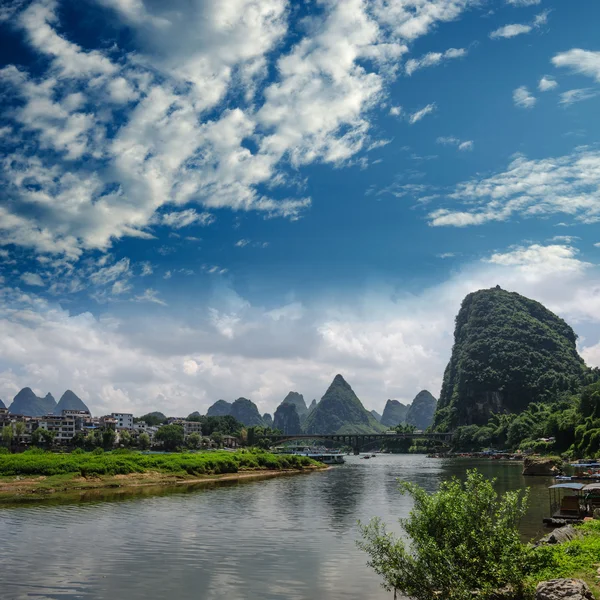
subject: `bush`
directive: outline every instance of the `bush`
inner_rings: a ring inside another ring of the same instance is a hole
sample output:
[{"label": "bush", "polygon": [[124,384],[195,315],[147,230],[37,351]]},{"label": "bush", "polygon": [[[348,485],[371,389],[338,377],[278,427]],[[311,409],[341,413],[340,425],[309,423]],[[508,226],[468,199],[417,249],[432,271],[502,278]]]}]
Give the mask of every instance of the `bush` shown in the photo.
[{"label": "bush", "polygon": [[370,555],[369,565],[383,578],[384,589],[397,591],[416,600],[430,600],[437,597],[446,600],[472,600],[474,592],[479,599],[491,598],[494,592],[507,585],[519,590],[524,582],[526,548],[520,541],[518,525],[527,508],[527,492],[508,492],[499,497],[493,488],[494,481],[486,479],[476,471],[469,471],[466,482],[462,483],[455,478],[442,483],[438,492],[430,495],[416,484],[402,483],[400,489],[414,499],[414,507],[408,519],[400,519],[400,525],[410,539],[410,546],[387,531],[385,525],[377,518],[361,528],[364,540],[358,545]]}]

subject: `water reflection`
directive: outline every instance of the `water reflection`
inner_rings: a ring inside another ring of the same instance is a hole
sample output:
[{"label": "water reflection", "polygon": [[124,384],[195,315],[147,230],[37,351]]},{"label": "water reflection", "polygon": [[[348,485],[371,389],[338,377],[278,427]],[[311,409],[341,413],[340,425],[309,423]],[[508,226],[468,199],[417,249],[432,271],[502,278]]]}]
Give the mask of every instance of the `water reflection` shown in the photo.
[{"label": "water reflection", "polygon": [[[356,546],[358,519],[366,522],[373,516],[380,516],[397,531],[397,518],[409,515],[411,499],[398,493],[397,480],[414,481],[433,492],[444,478],[454,475],[462,477],[473,462],[429,459],[423,456],[380,455],[368,461],[349,456],[347,464],[324,472],[291,477],[171,490],[143,488],[125,496],[120,489],[102,494],[96,490],[66,504],[55,503],[0,508],[0,590],[2,599],[61,598],[156,600],[160,598],[226,600],[248,598],[309,600],[390,599],[366,564],[366,558]],[[484,461],[476,465],[489,475],[498,476],[498,489],[513,489],[524,484],[519,465]],[[532,478],[532,508],[525,529],[530,532],[537,530],[546,505],[546,480]]]}]

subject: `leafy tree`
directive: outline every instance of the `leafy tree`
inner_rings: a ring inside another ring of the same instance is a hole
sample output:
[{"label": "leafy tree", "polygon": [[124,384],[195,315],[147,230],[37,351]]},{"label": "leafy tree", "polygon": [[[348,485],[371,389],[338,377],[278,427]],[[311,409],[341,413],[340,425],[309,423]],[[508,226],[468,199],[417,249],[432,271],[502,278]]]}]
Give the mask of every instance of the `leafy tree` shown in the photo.
[{"label": "leafy tree", "polygon": [[147,450],[150,446],[150,439],[149,435],[145,432],[143,432],[139,435],[138,440],[138,445],[141,450]]},{"label": "leafy tree", "polygon": [[104,428],[101,433],[101,439],[102,447],[106,450],[112,449],[115,443],[116,437],[116,433],[113,429],[109,428]]},{"label": "leafy tree", "polygon": [[125,430],[124,430],[119,433],[120,442],[126,449],[132,445],[132,437],[129,431]]},{"label": "leafy tree", "polygon": [[38,446],[42,446],[51,447],[53,444],[56,436],[56,432],[47,430],[39,427],[32,433],[31,439],[33,445]]},{"label": "leafy tree", "polygon": [[2,441],[8,448],[12,444],[14,433],[13,429],[11,425],[5,425],[2,429]]},{"label": "leafy tree", "polygon": [[26,424],[22,421],[17,421],[14,425],[14,431],[17,443],[21,443],[22,442],[22,438],[25,433],[26,429]]},{"label": "leafy tree", "polygon": [[155,435],[156,440],[163,443],[163,447],[167,450],[174,450],[178,447],[183,445],[184,441],[184,431],[182,426],[174,424],[161,426]]},{"label": "leafy tree", "polygon": [[187,438],[186,443],[189,448],[196,449],[200,447],[202,439],[199,433],[195,432],[190,434]]},{"label": "leafy tree", "polygon": [[462,483],[456,478],[443,482],[438,492],[431,495],[417,485],[410,483],[401,483],[401,490],[413,497],[414,507],[408,519],[400,519],[400,525],[410,539],[410,545],[388,532],[380,519],[374,518],[368,526],[361,525],[363,540],[358,545],[370,555],[369,565],[383,578],[382,584],[385,589],[397,591],[415,600],[430,600],[437,597],[446,600],[471,600],[475,596],[482,599],[491,598],[494,592],[508,585],[519,591],[523,584],[526,565],[526,548],[520,541],[518,526],[527,508],[527,492],[508,492],[500,497],[494,489],[494,481],[485,479],[478,471],[468,471],[466,482]]},{"label": "leafy tree", "polygon": [[155,411],[134,419],[134,422],[138,422],[142,421],[151,426],[157,426],[167,422],[167,417],[161,412]]},{"label": "leafy tree", "polygon": [[85,449],[91,451],[95,449],[101,442],[96,432],[94,431],[89,431],[85,437],[84,441],[84,445]]}]

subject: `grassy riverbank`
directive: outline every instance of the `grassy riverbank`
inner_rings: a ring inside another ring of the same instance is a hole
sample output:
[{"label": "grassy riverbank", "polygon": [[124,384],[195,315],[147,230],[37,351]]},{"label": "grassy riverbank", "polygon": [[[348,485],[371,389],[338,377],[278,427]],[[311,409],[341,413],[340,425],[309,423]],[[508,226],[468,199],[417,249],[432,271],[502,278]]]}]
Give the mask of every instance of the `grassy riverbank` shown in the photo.
[{"label": "grassy riverbank", "polygon": [[228,451],[163,454],[146,454],[122,451],[61,454],[33,451],[13,455],[5,454],[0,455],[0,501],[11,501],[27,498],[43,497],[68,491],[135,486],[168,485],[227,479],[244,479],[254,476],[275,475],[281,473],[298,472],[322,468],[321,464],[305,457],[274,454],[242,450],[235,452]]},{"label": "grassy riverbank", "polygon": [[560,578],[575,578],[584,580],[590,587],[595,597],[600,599],[599,571],[600,563],[600,520],[593,520],[576,527],[583,533],[581,538],[559,544],[545,545],[534,549],[530,557],[530,562],[532,573],[527,579],[532,589],[537,582]]}]

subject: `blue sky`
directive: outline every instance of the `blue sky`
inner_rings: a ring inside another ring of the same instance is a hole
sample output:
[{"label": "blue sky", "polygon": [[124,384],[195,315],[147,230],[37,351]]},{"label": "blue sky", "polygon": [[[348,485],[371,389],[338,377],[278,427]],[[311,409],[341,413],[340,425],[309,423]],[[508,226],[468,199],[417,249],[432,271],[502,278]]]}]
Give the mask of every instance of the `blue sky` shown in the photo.
[{"label": "blue sky", "polygon": [[466,292],[498,284],[540,300],[569,321],[580,335],[580,350],[589,365],[600,365],[600,275],[598,270],[600,205],[600,48],[597,40],[600,6],[593,0],[572,3],[544,0],[335,0],[295,3],[284,0],[172,1],[144,0],[14,1],[0,8],[1,145],[3,152],[0,210],[0,397],[8,402],[23,385],[58,396],[70,387],[97,411],[162,409],[175,415],[205,409],[218,398],[248,397],[270,413],[290,389],[318,399],[336,373],[343,372],[367,407],[381,410],[388,397],[408,402],[423,387],[437,395],[452,343],[453,319]]}]

